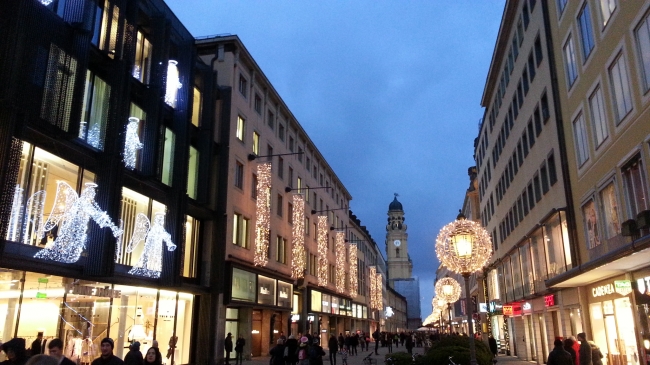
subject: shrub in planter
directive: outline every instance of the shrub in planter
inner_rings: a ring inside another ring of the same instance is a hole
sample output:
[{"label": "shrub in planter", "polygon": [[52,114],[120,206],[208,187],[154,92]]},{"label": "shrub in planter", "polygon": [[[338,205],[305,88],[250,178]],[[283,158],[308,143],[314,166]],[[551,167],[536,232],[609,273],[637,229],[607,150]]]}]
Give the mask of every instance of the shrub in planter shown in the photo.
[{"label": "shrub in planter", "polygon": [[[426,354],[417,361],[418,364],[427,364],[431,363],[438,364],[449,364],[449,356],[452,356],[455,364],[462,365],[469,365],[470,361],[469,338],[464,336],[450,336],[444,337],[439,341],[435,342]],[[475,340],[476,353],[476,357],[478,365],[492,365],[492,355],[487,345],[480,340]]]},{"label": "shrub in planter", "polygon": [[[395,353],[386,354],[385,357],[385,364],[400,365],[412,365],[413,361],[412,354],[409,354],[405,352],[393,352]],[[393,360],[388,360],[389,358]]]}]

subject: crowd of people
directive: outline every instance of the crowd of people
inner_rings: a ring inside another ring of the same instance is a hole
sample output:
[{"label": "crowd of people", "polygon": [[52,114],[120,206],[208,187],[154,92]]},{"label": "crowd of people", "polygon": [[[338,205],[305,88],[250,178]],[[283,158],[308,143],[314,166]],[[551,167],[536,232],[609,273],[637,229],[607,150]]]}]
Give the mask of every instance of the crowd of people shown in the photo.
[{"label": "crowd of people", "polygon": [[[0,365],[76,365],[76,363],[64,356],[64,349],[63,340],[56,338],[52,339],[46,342],[37,338],[29,349],[26,348],[26,341],[22,338],[14,338],[2,344],[1,349],[5,354],[7,359],[0,363]],[[148,349],[144,355],[140,352],[140,343],[136,341],[131,343],[129,351],[122,360],[113,354],[114,344],[113,339],[107,337],[101,340],[100,347],[100,356],[92,361],[91,365],[162,365],[162,356],[155,340],[152,347]],[[45,347],[48,350],[46,355]]]}]

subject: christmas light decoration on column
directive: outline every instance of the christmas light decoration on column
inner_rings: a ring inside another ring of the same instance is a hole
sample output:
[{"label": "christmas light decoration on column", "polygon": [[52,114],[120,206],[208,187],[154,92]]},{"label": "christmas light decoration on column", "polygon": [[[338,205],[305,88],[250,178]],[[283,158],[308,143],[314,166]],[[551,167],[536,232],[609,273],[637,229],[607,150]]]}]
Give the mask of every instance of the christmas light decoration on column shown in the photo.
[{"label": "christmas light decoration on column", "polygon": [[293,194],[293,213],[292,220],[293,224],[292,239],[292,278],[303,278],[306,267],[306,256],[304,242],[304,226],[305,222],[304,215],[304,199],[302,194]]},{"label": "christmas light decoration on column", "polygon": [[7,233],[5,238],[10,241],[17,241],[19,238],[20,231],[22,227],[22,209],[23,191],[24,189],[20,188],[20,185],[16,185],[14,191],[14,195]]},{"label": "christmas light decoration on column", "polygon": [[376,295],[377,295],[376,302],[376,306],[378,310],[383,310],[383,278],[381,274],[382,273],[377,272],[375,275],[376,285],[377,290]]},{"label": "christmas light decoration on column", "polygon": [[47,194],[45,190],[41,190],[36,192],[30,197],[25,205],[25,213],[23,221],[23,244],[31,244],[32,237],[41,238],[45,236],[43,231],[44,227],[43,221],[44,207]]},{"label": "christmas light decoration on column", "polygon": [[327,216],[318,216],[317,221],[317,233],[318,255],[318,269],[317,273],[318,281],[318,285],[323,287],[327,285],[328,281],[328,269],[327,250],[327,246],[328,240],[327,233],[329,229],[327,220]]},{"label": "christmas light decoration on column", "polygon": [[258,177],[256,190],[257,194],[256,213],[255,247],[254,264],[257,266],[266,266],[268,262],[269,239],[270,227],[270,217],[271,203],[270,199],[271,179],[271,162],[257,164],[257,177]]},{"label": "christmas light decoration on column", "polygon": [[370,287],[370,305],[371,309],[378,309],[376,302],[377,294],[376,272],[376,271],[375,267],[370,267],[369,271],[370,271],[369,275]]},{"label": "christmas light decoration on column", "polygon": [[336,232],[335,238],[336,262],[336,289],[338,293],[344,293],[345,289],[345,275],[346,271],[345,264],[346,258],[345,235],[344,231]]},{"label": "christmas light decoration on column", "polygon": [[182,86],[179,79],[179,74],[177,66],[178,62],[174,60],[169,60],[168,63],[166,85],[165,103],[175,109],[177,102],[177,95],[178,91]]},{"label": "christmas light decoration on column", "polygon": [[357,248],[356,244],[349,243],[348,245],[350,265],[349,267],[350,291],[349,295],[354,299],[357,295],[358,288],[357,267]]},{"label": "christmas light decoration on column", "polygon": [[86,245],[88,224],[90,220],[95,221],[101,228],[108,227],[113,231],[114,238],[120,236],[123,232],[111,220],[107,213],[100,208],[94,199],[97,185],[93,183],[86,183],[79,197],[74,189],[64,182],[57,181],[57,190],[52,212],[44,225],[42,232],[48,232],[58,225],[57,236],[52,246],[36,253],[34,257],[66,263],[72,263],[77,262]]},{"label": "christmas light decoration on column", "polygon": [[129,274],[154,278],[159,278],[162,267],[162,254],[163,242],[167,245],[168,251],[174,251],[176,246],[171,239],[171,235],[164,229],[164,224],[165,212],[157,212],[154,216],[153,225],[145,215],[139,212],[136,217],[134,232],[127,248],[127,252],[132,252],[142,240],[145,240],[145,245],[142,253],[137,263],[129,272]]},{"label": "christmas light decoration on column", "polygon": [[123,160],[126,167],[132,170],[135,169],[137,156],[137,151],[143,148],[143,143],[141,143],[138,134],[139,124],[140,120],[135,117],[130,117],[126,129],[125,143],[123,156]]}]

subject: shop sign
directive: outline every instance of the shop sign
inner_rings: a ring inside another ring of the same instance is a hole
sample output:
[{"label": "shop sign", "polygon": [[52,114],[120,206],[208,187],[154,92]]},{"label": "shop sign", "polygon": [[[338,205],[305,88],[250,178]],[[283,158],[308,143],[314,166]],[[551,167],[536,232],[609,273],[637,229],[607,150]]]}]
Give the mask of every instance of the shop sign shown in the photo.
[{"label": "shop sign", "polygon": [[510,316],[514,315],[513,314],[513,307],[510,305],[504,305],[503,308],[503,315]]},{"label": "shop sign", "polygon": [[616,293],[625,296],[632,292],[631,283],[629,280],[617,280],[613,282],[615,283],[610,283],[592,288],[592,295],[594,298],[602,296],[609,295]]},{"label": "shop sign", "polygon": [[555,294],[549,294],[551,295],[546,295],[544,298],[546,307],[551,307],[556,305],[555,300]]},{"label": "shop sign", "polygon": [[315,320],[315,316],[313,315],[309,315],[307,318],[309,322],[313,322]]},{"label": "shop sign", "polygon": [[503,305],[499,303],[493,301],[489,303],[489,312],[493,314],[500,312],[502,312],[503,308]]},{"label": "shop sign", "polygon": [[532,312],[532,304],[530,302],[527,302],[523,303],[521,308],[523,312],[528,313]]},{"label": "shop sign", "polygon": [[294,322],[296,322],[300,320],[300,315],[298,314],[293,314],[291,317],[291,321]]},{"label": "shop sign", "polygon": [[642,294],[650,294],[650,275],[646,277],[637,279],[637,287],[638,291]]},{"label": "shop sign", "polygon": [[39,299],[43,299],[47,298],[47,293],[41,292],[37,292],[36,294],[36,298]]},{"label": "shop sign", "polygon": [[511,316],[515,316],[523,314],[522,313],[522,309],[521,305],[517,304],[514,304],[510,305],[503,305],[503,315]]},{"label": "shop sign", "polygon": [[616,280],[614,283],[616,292],[621,295],[626,296],[632,292],[632,285],[630,280]]},{"label": "shop sign", "polygon": [[486,313],[488,312],[488,308],[487,303],[479,303],[479,312],[482,313]]},{"label": "shop sign", "polygon": [[121,298],[121,290],[116,290],[104,288],[100,288],[87,286],[83,286],[71,284],[65,285],[65,289],[68,294],[81,295],[90,296],[94,296],[108,298]]}]

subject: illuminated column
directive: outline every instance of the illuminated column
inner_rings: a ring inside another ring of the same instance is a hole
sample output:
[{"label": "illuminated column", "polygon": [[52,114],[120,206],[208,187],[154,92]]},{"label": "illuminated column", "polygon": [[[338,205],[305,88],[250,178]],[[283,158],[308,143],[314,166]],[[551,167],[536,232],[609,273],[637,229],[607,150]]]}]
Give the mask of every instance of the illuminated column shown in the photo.
[{"label": "illuminated column", "polygon": [[318,270],[317,274],[318,278],[318,285],[323,287],[327,285],[328,281],[328,271],[327,248],[327,233],[329,229],[327,222],[327,216],[318,216],[317,229],[318,257]]},{"label": "illuminated column", "polygon": [[383,282],[381,273],[376,273],[376,276],[375,281],[376,279],[377,297],[376,299],[377,303],[377,309],[381,311],[382,309],[383,311]]},{"label": "illuminated column", "polygon": [[357,295],[358,288],[357,267],[357,248],[356,244],[348,244],[349,253],[349,257],[350,263],[349,269],[350,283],[350,291],[349,295],[354,299]]},{"label": "illuminated column", "polygon": [[270,217],[271,203],[270,199],[271,179],[271,162],[260,163],[257,168],[257,172],[258,180],[256,189],[257,193],[256,220],[255,254],[254,263],[257,266],[265,266],[268,262],[269,239],[270,225]]},{"label": "illuminated column", "polygon": [[306,256],[304,244],[304,226],[305,222],[304,213],[304,199],[302,194],[293,194],[293,212],[292,253],[292,278],[303,278],[306,267]]},{"label": "illuminated column", "polygon": [[370,305],[371,309],[376,309],[378,308],[376,303],[377,295],[376,271],[375,267],[370,267],[369,282],[370,280]]},{"label": "illuminated column", "polygon": [[335,240],[336,248],[336,289],[338,293],[344,293],[345,289],[345,275],[346,271],[345,264],[346,258],[345,235],[343,231],[336,232]]}]

